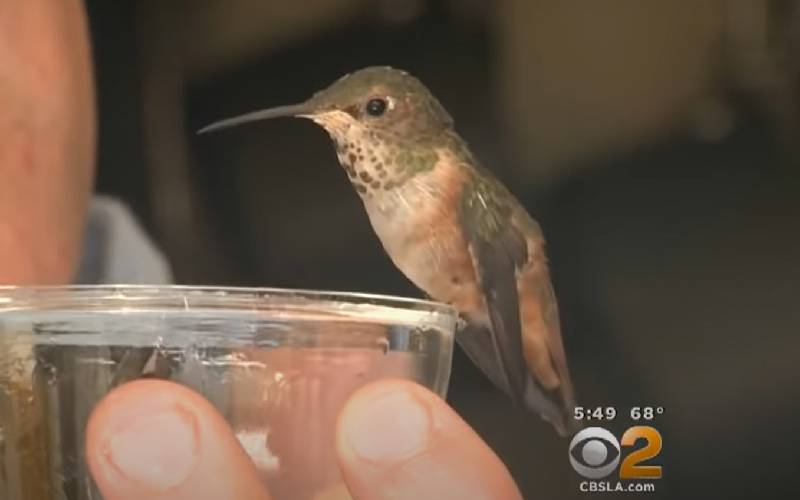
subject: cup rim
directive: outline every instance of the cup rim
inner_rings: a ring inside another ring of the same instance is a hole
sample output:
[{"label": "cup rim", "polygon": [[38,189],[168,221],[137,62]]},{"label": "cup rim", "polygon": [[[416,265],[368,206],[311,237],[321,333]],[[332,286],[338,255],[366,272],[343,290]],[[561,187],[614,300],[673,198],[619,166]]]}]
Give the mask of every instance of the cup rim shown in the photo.
[{"label": "cup rim", "polygon": [[0,315],[22,310],[30,311],[59,309],[70,305],[74,306],[91,299],[136,303],[137,299],[165,300],[163,306],[168,307],[174,302],[174,307],[192,308],[186,298],[206,299],[223,303],[229,301],[233,309],[248,309],[261,304],[272,305],[291,304],[292,300],[315,303],[310,309],[322,311],[337,303],[339,311],[346,315],[348,310],[340,306],[369,306],[387,311],[394,310],[412,311],[436,316],[439,320],[451,318],[454,328],[458,320],[458,312],[450,305],[429,300],[398,296],[350,291],[269,287],[221,286],[214,285],[114,284],[84,285],[38,285],[28,286],[0,285]]}]

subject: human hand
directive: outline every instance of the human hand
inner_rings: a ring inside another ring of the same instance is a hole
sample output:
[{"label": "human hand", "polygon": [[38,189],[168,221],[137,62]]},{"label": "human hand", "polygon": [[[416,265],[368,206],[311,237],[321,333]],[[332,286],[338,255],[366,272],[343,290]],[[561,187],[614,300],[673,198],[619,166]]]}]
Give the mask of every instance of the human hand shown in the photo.
[{"label": "human hand", "polygon": [[[271,498],[256,469],[223,418],[203,397],[182,386],[166,381],[142,380],[123,385],[112,392],[95,409],[88,424],[86,450],[87,461],[100,490],[107,500],[265,500]],[[339,416],[336,432],[336,453],[346,485],[355,500],[370,500],[446,498],[515,500],[522,498],[508,471],[499,459],[465,422],[435,394],[413,383],[397,380],[386,380],[370,384],[357,391],[348,401]]]}]

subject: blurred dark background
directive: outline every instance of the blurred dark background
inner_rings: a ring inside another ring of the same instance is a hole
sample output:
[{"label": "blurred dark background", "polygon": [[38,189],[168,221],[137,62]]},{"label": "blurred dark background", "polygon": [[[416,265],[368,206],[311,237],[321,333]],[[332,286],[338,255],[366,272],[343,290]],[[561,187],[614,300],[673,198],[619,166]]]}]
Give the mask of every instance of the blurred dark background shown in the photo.
[{"label": "blurred dark background", "polygon": [[[800,177],[798,170],[800,75],[800,1],[700,0],[688,4],[669,0],[596,2],[503,0],[321,0],[298,2],[257,0],[89,1],[101,114],[98,191],[125,199],[169,257],[179,283],[324,288],[420,296],[384,254],[353,191],[339,167],[327,135],[310,122],[286,119],[198,138],[193,131],[217,119],[266,106],[296,102],[348,72],[367,65],[388,64],[413,72],[440,98],[479,157],[512,189],[540,222],[547,237],[568,352],[582,405],[615,405],[621,414],[610,427],[618,434],[631,423],[626,414],[633,405],[664,406],[665,413],[653,422],[664,438],[663,472],[652,498],[764,498],[788,490],[797,471],[798,371],[800,308],[796,301],[800,287]],[[486,382],[459,351],[456,356],[449,401],[506,462],[527,498],[579,498],[578,477],[567,462],[567,444],[537,417],[516,410]]]}]

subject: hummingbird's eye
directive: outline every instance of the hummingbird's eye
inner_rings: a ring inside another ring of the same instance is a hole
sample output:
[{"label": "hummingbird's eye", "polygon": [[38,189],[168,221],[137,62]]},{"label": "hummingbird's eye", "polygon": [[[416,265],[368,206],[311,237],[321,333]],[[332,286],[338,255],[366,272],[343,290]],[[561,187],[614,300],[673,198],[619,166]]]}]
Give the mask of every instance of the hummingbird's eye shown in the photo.
[{"label": "hummingbird's eye", "polygon": [[373,98],[368,101],[366,105],[366,111],[370,116],[377,117],[383,115],[388,107],[386,99],[377,98]]}]

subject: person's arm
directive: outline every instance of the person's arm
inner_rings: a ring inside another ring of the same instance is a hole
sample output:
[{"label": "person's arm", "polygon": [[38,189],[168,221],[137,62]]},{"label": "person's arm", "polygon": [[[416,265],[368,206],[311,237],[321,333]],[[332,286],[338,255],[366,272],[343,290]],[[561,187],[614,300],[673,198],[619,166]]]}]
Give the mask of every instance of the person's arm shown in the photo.
[{"label": "person's arm", "polygon": [[83,225],[93,181],[95,145],[95,106],[86,18],[82,0],[10,0],[0,4],[0,284],[65,284],[71,281],[76,271],[83,241]]}]

